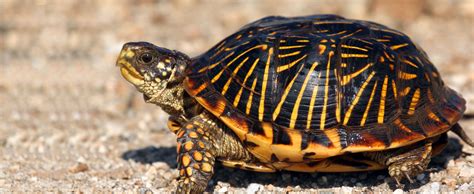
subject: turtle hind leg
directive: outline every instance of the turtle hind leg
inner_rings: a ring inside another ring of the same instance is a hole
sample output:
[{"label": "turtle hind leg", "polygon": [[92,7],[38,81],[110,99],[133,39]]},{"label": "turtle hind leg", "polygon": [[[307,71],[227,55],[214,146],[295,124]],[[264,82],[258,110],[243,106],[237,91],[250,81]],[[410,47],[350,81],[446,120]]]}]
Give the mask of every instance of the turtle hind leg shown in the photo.
[{"label": "turtle hind leg", "polygon": [[470,139],[462,128],[457,122],[451,129],[451,131],[455,133],[458,136],[466,143],[472,147],[474,147],[474,141]]},{"label": "turtle hind leg", "polygon": [[365,156],[370,158],[375,161],[388,167],[389,175],[396,180],[398,186],[401,186],[400,181],[406,178],[408,181],[413,182],[412,177],[424,172],[427,168],[428,165],[431,160],[432,152],[432,142],[427,140],[428,141],[421,142],[414,145],[399,149],[376,152],[369,152],[363,153]]},{"label": "turtle hind leg", "polygon": [[428,142],[422,146],[409,151],[402,154],[391,157],[386,161],[386,165],[388,166],[388,170],[391,177],[395,179],[398,185],[400,185],[400,181],[405,178],[409,180],[413,184],[411,177],[415,176],[425,171],[431,159],[432,151],[432,142]]}]

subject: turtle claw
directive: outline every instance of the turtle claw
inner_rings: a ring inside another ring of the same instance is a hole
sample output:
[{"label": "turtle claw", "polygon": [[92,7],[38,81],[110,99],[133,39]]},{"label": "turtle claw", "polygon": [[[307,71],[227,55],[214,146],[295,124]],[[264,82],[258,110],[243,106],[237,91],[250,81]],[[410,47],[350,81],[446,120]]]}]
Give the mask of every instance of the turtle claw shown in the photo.
[{"label": "turtle claw", "polygon": [[411,178],[409,174],[406,172],[404,172],[404,174],[407,179],[410,183],[414,183],[414,182]]}]

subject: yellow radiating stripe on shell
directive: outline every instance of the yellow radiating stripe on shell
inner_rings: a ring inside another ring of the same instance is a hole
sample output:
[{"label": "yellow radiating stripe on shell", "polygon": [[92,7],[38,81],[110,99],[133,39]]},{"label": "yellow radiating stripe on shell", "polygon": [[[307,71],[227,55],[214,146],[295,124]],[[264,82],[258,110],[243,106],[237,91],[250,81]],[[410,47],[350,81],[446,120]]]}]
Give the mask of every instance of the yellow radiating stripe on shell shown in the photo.
[{"label": "yellow radiating stripe on shell", "polygon": [[293,45],[291,46],[280,46],[279,48],[280,50],[284,50],[298,48],[302,48],[308,46],[306,45]]},{"label": "yellow radiating stripe on shell", "polygon": [[322,114],[321,113],[320,127],[321,131],[323,128],[324,130],[326,117],[327,107],[329,84],[329,74],[331,62],[331,57],[333,56],[334,52],[332,51],[330,51],[328,55],[328,59],[325,81],[325,89],[324,102]]},{"label": "yellow radiating stripe on shell", "polygon": [[416,74],[413,74],[400,71],[399,77],[402,79],[407,80],[415,79],[417,76]]},{"label": "yellow radiating stripe on shell", "polygon": [[275,121],[279,113],[280,113],[281,107],[285,101],[286,98],[290,91],[292,86],[302,69],[303,69],[304,65],[301,65],[298,71],[290,82],[285,89],[283,94],[273,113],[273,121]]},{"label": "yellow radiating stripe on shell", "polygon": [[269,49],[268,53],[268,57],[267,59],[263,77],[263,80],[261,93],[259,107],[258,112],[259,112],[258,116],[260,121],[264,120],[263,119],[264,111],[265,100],[266,96],[266,88],[268,81],[268,77],[271,58],[273,54],[273,47]]},{"label": "yellow radiating stripe on shell", "polygon": [[418,103],[420,96],[420,90],[421,89],[417,88],[414,93],[413,97],[412,97],[408,112],[408,115],[413,115],[415,111],[415,109]]},{"label": "yellow radiating stripe on shell", "polygon": [[352,54],[342,53],[341,56],[343,58],[366,58],[369,56],[366,54]]},{"label": "yellow radiating stripe on shell", "polygon": [[345,45],[344,44],[340,46],[343,48],[347,48],[352,49],[359,50],[363,51],[368,52],[368,49],[363,48],[355,46]]},{"label": "yellow radiating stripe on shell", "polygon": [[393,50],[397,50],[397,49],[410,45],[407,43],[402,43],[404,44],[394,45],[389,47]]},{"label": "yellow radiating stripe on shell", "polygon": [[362,31],[362,29],[360,29],[356,30],[356,31],[346,35],[342,36],[341,39],[342,39],[352,36],[357,33]]},{"label": "yellow radiating stripe on shell", "polygon": [[[309,129],[311,127],[312,115],[316,98],[319,87],[319,85],[315,85],[313,89],[312,94],[310,101],[309,112],[308,110],[307,124],[306,129]],[[318,80],[319,80],[322,74],[319,71]]]},{"label": "yellow radiating stripe on shell", "polygon": [[246,109],[246,114],[249,115],[250,113],[251,108],[252,104],[253,92],[255,88],[257,81],[257,77],[255,77],[255,79],[253,81],[250,93],[249,98],[247,102]]},{"label": "yellow radiating stripe on shell", "polygon": [[326,48],[326,45],[322,44],[319,44],[318,49],[319,47],[319,54],[321,55],[325,52]]},{"label": "yellow radiating stripe on shell", "polygon": [[301,51],[296,51],[291,53],[285,54],[279,54],[278,56],[279,58],[283,58],[297,55],[301,53]]},{"label": "yellow radiating stripe on shell", "polygon": [[242,66],[249,58],[250,57],[246,57],[234,70],[231,77],[229,77],[228,81],[226,83],[223,88],[222,92],[220,93],[223,95],[225,95],[227,91],[232,80],[233,76],[235,76]]},{"label": "yellow radiating stripe on shell", "polygon": [[266,50],[267,46],[268,45],[257,45],[243,52],[236,57],[232,60],[223,68],[222,69],[211,81],[213,83],[215,83],[220,77],[224,71],[226,69],[238,59],[245,54],[253,50],[259,48],[263,48],[261,49]]},{"label": "yellow radiating stripe on shell", "polygon": [[395,80],[392,80],[392,87],[395,99],[396,97],[397,99],[398,94],[396,85]]},{"label": "yellow radiating stripe on shell", "polygon": [[307,74],[303,82],[302,86],[300,90],[294,106],[293,105],[293,110],[291,116],[289,128],[294,129],[294,128],[298,114],[299,109],[302,98],[308,82],[315,68],[318,64],[317,62],[314,62]]},{"label": "yellow radiating stripe on shell", "polygon": [[256,66],[257,63],[258,65],[259,59],[260,58],[257,58],[252,65],[249,71],[246,75],[242,84],[243,85],[240,89],[235,99],[234,100],[234,105],[236,108],[240,100],[241,95],[244,88],[243,86],[245,86],[248,79],[253,72],[253,71]]},{"label": "yellow radiating stripe on shell", "polygon": [[214,68],[228,58],[234,54],[236,52],[231,52],[231,53],[227,55],[223,58],[217,62],[208,66],[206,66],[202,68],[199,70],[197,71],[200,73],[208,69],[212,69]]},{"label": "yellow radiating stripe on shell", "polygon": [[350,80],[356,77],[363,72],[369,68],[372,64],[373,63],[370,63],[368,64],[362,68],[353,73],[352,73],[348,75],[343,76],[343,78],[341,82],[341,85],[345,85],[349,83]]},{"label": "yellow radiating stripe on shell", "polygon": [[296,42],[301,42],[299,43],[304,42],[311,42],[309,40],[303,39],[299,39],[301,40],[297,40]]},{"label": "yellow radiating stripe on shell", "polygon": [[382,88],[381,94],[381,98],[379,106],[378,119],[377,118],[378,123],[382,123],[384,122],[385,106],[386,97],[387,89],[388,80],[388,76],[385,76]]},{"label": "yellow radiating stripe on shell", "polygon": [[291,63],[277,67],[277,71],[278,73],[286,70],[292,67],[306,57],[307,57],[307,54],[304,55],[298,59],[294,61],[291,62]]},{"label": "yellow radiating stripe on shell", "polygon": [[378,81],[376,81],[372,90],[367,106],[365,111],[361,120],[360,126],[364,126],[368,115],[368,113],[370,109],[371,104],[373,100],[373,99],[376,89]]},{"label": "yellow radiating stripe on shell", "polygon": [[375,72],[372,72],[365,81],[362,85],[357,94],[354,100],[351,104],[351,105],[345,115],[344,121],[343,124],[346,125],[348,123],[349,119],[351,116],[352,111],[355,106],[358,102],[360,98],[360,97],[368,84],[371,80],[372,78],[375,74]]}]

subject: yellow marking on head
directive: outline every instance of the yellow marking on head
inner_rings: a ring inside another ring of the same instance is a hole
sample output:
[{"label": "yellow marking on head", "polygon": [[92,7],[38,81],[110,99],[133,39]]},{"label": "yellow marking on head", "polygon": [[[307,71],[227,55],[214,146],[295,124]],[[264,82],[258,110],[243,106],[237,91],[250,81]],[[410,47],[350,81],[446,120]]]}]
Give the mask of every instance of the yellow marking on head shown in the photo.
[{"label": "yellow marking on head", "polygon": [[397,99],[398,93],[396,85],[395,80],[392,80],[392,87],[395,99]]},{"label": "yellow marking on head", "polygon": [[279,54],[278,56],[279,58],[283,58],[297,55],[301,53],[301,51],[296,51],[291,53],[285,54]]},{"label": "yellow marking on head", "polygon": [[366,58],[369,56],[366,54],[352,54],[342,53],[341,56],[343,58]]},{"label": "yellow marking on head", "polygon": [[[319,87],[319,83],[318,85],[315,85],[312,91],[312,96],[311,96],[309,108],[308,113],[306,129],[309,129],[311,126],[312,116],[315,102]],[[319,71],[318,76],[318,80],[319,80],[322,74]]]},{"label": "yellow marking on head", "polygon": [[224,71],[226,69],[231,65],[238,59],[242,56],[251,51],[258,48],[262,48],[264,51],[267,47],[267,45],[257,45],[243,52],[237,56],[232,60],[223,68],[222,69],[211,81],[213,83],[215,83],[220,77]]},{"label": "yellow marking on head", "polygon": [[319,49],[319,54],[321,55],[325,52],[326,48],[326,45],[321,44],[320,43],[318,47]]},{"label": "yellow marking on head", "polygon": [[328,40],[327,39],[323,39],[319,42],[324,43],[328,42]]},{"label": "yellow marking on head", "polygon": [[266,89],[268,81],[268,77],[271,58],[273,54],[273,47],[269,49],[268,53],[268,57],[267,59],[263,77],[262,84],[262,85],[260,100],[258,112],[260,122],[261,121],[263,120],[264,110],[265,101],[266,95]]},{"label": "yellow marking on head", "polygon": [[304,55],[298,59],[294,61],[292,61],[292,62],[285,65],[280,65],[282,66],[277,67],[277,71],[278,73],[286,70],[292,67],[303,59],[307,57],[307,54]]},{"label": "yellow marking on head", "polygon": [[232,77],[231,75],[228,80],[224,86],[222,91],[221,94],[224,95],[225,95],[233,78],[237,73],[245,62],[250,58],[248,57],[246,57],[234,70],[232,73]]},{"label": "yellow marking on head", "polygon": [[237,39],[237,40],[241,38],[242,36],[240,33],[238,36],[237,35],[235,39]]},{"label": "yellow marking on head", "polygon": [[301,43],[304,42],[311,42],[309,40],[305,39],[299,39],[301,40],[297,40],[295,41]]},{"label": "yellow marking on head", "polygon": [[376,90],[378,81],[376,81],[373,88],[367,105],[362,118],[361,121],[360,126],[364,126],[370,109],[371,104],[373,100],[374,95]]},{"label": "yellow marking on head", "polygon": [[417,88],[414,93],[412,97],[408,112],[407,111],[408,115],[413,115],[415,111],[417,105],[420,97],[420,90],[421,89]]},{"label": "yellow marking on head", "polygon": [[132,52],[134,51],[128,48],[126,50],[122,50],[120,54],[120,58],[127,57],[127,58],[131,58],[135,56],[135,52]]},{"label": "yellow marking on head", "polygon": [[341,63],[341,67],[343,68],[347,67],[347,63]]},{"label": "yellow marking on head", "polygon": [[323,130],[325,126],[326,117],[327,107],[328,96],[329,88],[329,74],[331,63],[331,57],[333,56],[334,52],[332,51],[330,51],[328,55],[328,58],[325,81],[325,90],[324,101],[323,110],[321,116],[320,125],[320,129]]},{"label": "yellow marking on head", "polygon": [[280,40],[280,43],[285,43],[287,41],[285,40]]},{"label": "yellow marking on head", "polygon": [[389,47],[393,50],[397,50],[397,49],[410,45],[407,43],[402,43],[404,44],[394,45]]},{"label": "yellow marking on head", "polygon": [[318,62],[314,62],[311,67],[306,76],[304,80],[295,103],[293,107],[293,110],[291,114],[290,123],[289,128],[294,129],[294,128],[298,114],[298,112],[302,98],[303,94],[306,89],[307,84],[315,68],[318,64]]},{"label": "yellow marking on head", "polygon": [[343,77],[341,81],[341,85],[345,85],[349,83],[350,80],[356,77],[360,74],[365,71],[371,66],[372,66],[372,63],[370,63],[368,64],[362,68],[353,73],[352,73],[348,75],[343,76]]},{"label": "yellow marking on head", "polygon": [[295,81],[302,69],[303,69],[304,65],[301,65],[298,71],[290,82],[285,89],[283,94],[273,113],[273,121],[275,121],[280,112],[281,108],[281,107],[285,101],[285,100],[291,89],[291,88]]},{"label": "yellow marking on head", "polygon": [[257,77],[255,77],[252,83],[251,92],[250,90],[249,98],[246,105],[246,114],[249,115],[250,113],[251,108],[252,104],[253,96],[253,92],[255,88],[257,81]]},{"label": "yellow marking on head", "polygon": [[355,46],[346,45],[342,44],[341,47],[343,48],[347,48],[352,49],[359,50],[363,51],[368,52],[368,49],[363,48]]},{"label": "yellow marking on head", "polygon": [[158,63],[156,66],[157,69],[165,69],[165,63],[161,61],[159,62]]},{"label": "yellow marking on head", "polygon": [[417,78],[417,75],[415,74],[408,73],[401,71],[400,70],[399,77],[400,78],[405,80],[409,80]]},{"label": "yellow marking on head", "polygon": [[279,49],[282,50],[291,49],[298,48],[302,48],[308,46],[306,45],[293,45],[291,46],[280,46]]},{"label": "yellow marking on head", "polygon": [[388,80],[388,76],[385,76],[383,84],[381,93],[381,97],[379,107],[378,117],[377,119],[378,123],[382,123],[384,122],[385,106],[386,98],[387,88]]},{"label": "yellow marking on head", "polygon": [[345,126],[348,123],[349,119],[351,116],[352,111],[355,106],[358,102],[363,92],[368,84],[371,80],[372,78],[375,74],[375,72],[372,72],[365,81],[362,85],[357,93],[355,98],[348,110],[345,114],[344,120],[343,123]]}]

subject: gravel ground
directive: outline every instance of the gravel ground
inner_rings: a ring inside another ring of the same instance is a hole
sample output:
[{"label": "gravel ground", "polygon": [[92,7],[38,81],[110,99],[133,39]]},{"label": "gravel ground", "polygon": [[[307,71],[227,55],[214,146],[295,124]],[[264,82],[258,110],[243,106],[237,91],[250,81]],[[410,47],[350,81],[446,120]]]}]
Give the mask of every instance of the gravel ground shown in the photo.
[{"label": "gravel ground", "polygon": [[[320,13],[332,13],[351,18],[366,19],[382,23],[405,32],[424,48],[440,71],[445,82],[461,93],[468,101],[467,115],[460,124],[474,137],[474,31],[474,0],[409,0],[393,1],[371,0],[349,1],[294,1],[288,0],[242,1],[140,0],[135,1],[93,0],[78,1],[66,0],[0,0],[0,193],[41,191],[124,192],[171,192],[176,185],[175,138],[166,128],[167,116],[157,107],[144,103],[138,92],[122,79],[114,66],[115,60],[122,44],[129,41],[144,40],[187,53],[193,56],[205,51],[218,41],[236,30],[242,25],[267,15],[306,15]],[[402,191],[398,189],[385,171],[362,173],[301,173],[283,172],[267,174],[250,172],[218,166],[216,173],[208,188],[208,192],[335,192],[340,193]],[[462,143],[454,136],[450,136],[450,143],[443,153],[432,160],[429,171],[416,177],[416,183],[406,185],[403,191],[429,191],[474,193],[474,149]]]}]

